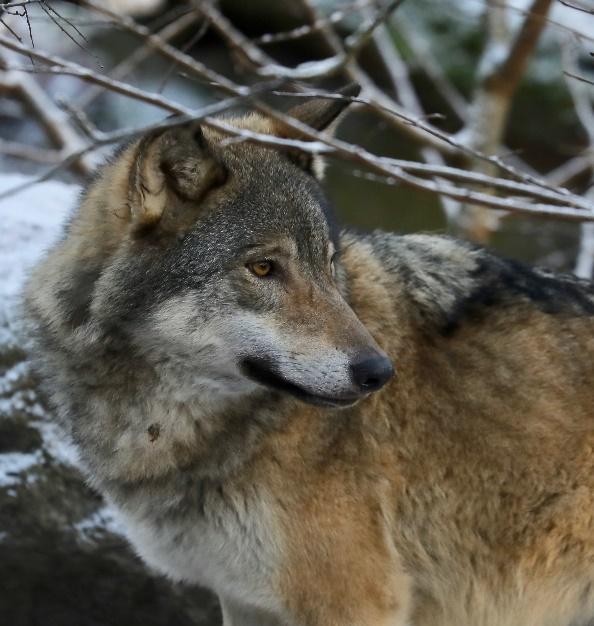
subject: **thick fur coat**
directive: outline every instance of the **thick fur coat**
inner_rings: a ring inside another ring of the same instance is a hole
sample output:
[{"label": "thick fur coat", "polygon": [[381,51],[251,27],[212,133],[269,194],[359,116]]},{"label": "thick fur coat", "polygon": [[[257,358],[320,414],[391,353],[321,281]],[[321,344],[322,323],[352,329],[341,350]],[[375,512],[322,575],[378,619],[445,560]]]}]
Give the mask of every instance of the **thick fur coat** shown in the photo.
[{"label": "thick fur coat", "polygon": [[[189,126],[146,137],[124,148],[89,186],[62,239],[35,270],[27,290],[27,308],[35,330],[42,373],[59,415],[78,447],[92,482],[120,512],[135,548],[149,564],[175,579],[205,585],[219,593],[227,626],[581,626],[594,619],[594,290],[591,284],[502,260],[473,245],[438,236],[359,235],[337,230],[309,158],[230,141],[212,130]],[[299,106],[292,114],[319,129],[328,126],[342,106],[333,101]],[[275,135],[288,130],[253,114],[232,123]]]}]

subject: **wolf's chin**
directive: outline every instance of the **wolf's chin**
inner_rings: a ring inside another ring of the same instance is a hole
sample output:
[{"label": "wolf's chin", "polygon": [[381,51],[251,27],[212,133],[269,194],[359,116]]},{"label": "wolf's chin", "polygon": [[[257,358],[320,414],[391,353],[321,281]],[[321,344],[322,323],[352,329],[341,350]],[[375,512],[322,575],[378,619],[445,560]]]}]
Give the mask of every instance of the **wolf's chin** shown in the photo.
[{"label": "wolf's chin", "polygon": [[311,393],[302,387],[291,382],[279,374],[275,371],[272,363],[266,358],[257,357],[255,358],[247,358],[242,361],[240,365],[241,371],[251,380],[276,391],[287,393],[303,401],[313,405],[338,408],[339,407],[344,408],[353,406],[362,396],[342,396],[338,397],[325,396]]}]

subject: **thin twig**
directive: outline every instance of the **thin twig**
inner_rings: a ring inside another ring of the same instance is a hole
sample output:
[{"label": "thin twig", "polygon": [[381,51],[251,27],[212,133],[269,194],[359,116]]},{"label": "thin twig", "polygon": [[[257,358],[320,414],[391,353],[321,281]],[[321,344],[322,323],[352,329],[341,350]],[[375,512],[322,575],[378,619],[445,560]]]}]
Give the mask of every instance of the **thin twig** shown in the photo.
[{"label": "thin twig", "polygon": [[[209,23],[205,20],[191,38],[180,48],[185,54],[202,39],[209,29]],[[171,77],[177,67],[176,61],[171,61],[171,62],[166,72],[165,72],[157,90],[159,94],[162,93]],[[168,39],[161,34],[159,36],[166,41]],[[195,17],[192,13],[192,17],[195,21]]]},{"label": "thin twig", "polygon": [[[25,74],[12,71],[6,68],[10,53],[0,48],[0,66],[4,66],[4,71],[0,73],[0,84],[12,91],[19,97],[43,126],[51,140],[59,147],[60,153],[63,156],[76,152],[87,145],[72,126],[67,116],[61,111],[33,78]],[[76,169],[85,176],[94,170],[93,161],[85,155],[74,161]]]},{"label": "thin twig", "polygon": [[[58,12],[53,9],[43,0],[40,4],[41,9],[45,12],[48,17],[58,28],[62,33],[80,49],[87,54],[89,52],[87,48],[82,44],[70,33],[63,27],[59,20],[64,19]],[[75,29],[77,33],[81,34],[85,41],[87,41],[79,30]],[[66,21],[68,24],[68,20],[63,20]]]},{"label": "thin twig", "polygon": [[464,122],[467,118],[468,108],[468,104],[464,97],[452,83],[448,79],[440,65],[439,60],[433,55],[430,47],[424,38],[418,36],[414,29],[398,20],[392,20],[391,25],[403,40],[414,56],[414,61],[425,73],[430,79],[441,95],[460,120]]},{"label": "thin twig", "polygon": [[0,24],[2,24],[10,33],[14,37],[20,42],[22,43],[22,39],[18,34],[4,19],[0,17]]},{"label": "thin twig", "polygon": [[326,17],[319,17],[312,23],[307,25],[303,25],[287,31],[272,33],[267,33],[251,40],[256,45],[263,44],[269,44],[296,40],[314,34],[329,25],[337,24],[350,15],[367,7],[371,7],[375,5],[374,0],[366,2],[358,1],[342,5],[340,9],[335,10]]},{"label": "thin twig", "polygon": [[251,41],[240,31],[209,1],[194,0],[195,8],[209,19],[213,26],[225,40],[247,63],[255,68],[258,75],[265,77],[281,77],[294,80],[301,80],[327,77],[335,74],[343,68],[349,61],[355,57],[368,41],[377,27],[381,24],[402,4],[404,0],[390,0],[371,20],[364,22],[358,30],[347,39],[344,50],[330,57],[317,61],[310,61],[304,62],[293,68],[279,64]]},{"label": "thin twig", "polygon": [[103,86],[116,93],[131,97],[174,113],[189,113],[190,110],[158,94],[152,94],[128,84],[99,74],[81,65],[66,60],[58,56],[34,50],[3,36],[0,36],[0,45],[19,54],[30,56],[39,61],[49,64],[49,66],[28,68],[24,67],[18,69],[25,71],[71,75],[83,80]]},{"label": "thin twig", "polygon": [[25,7],[36,4],[40,4],[44,0],[21,0],[23,1],[16,2],[0,3],[0,9],[12,9],[16,8]]},{"label": "thin twig", "polygon": [[83,110],[65,100],[58,100],[59,104],[63,109],[69,113],[71,117],[89,140],[94,141],[101,140],[105,134],[97,128],[90,120]]},{"label": "thin twig", "polygon": [[60,163],[64,158],[62,151],[43,148],[35,146],[8,141],[0,139],[0,154],[26,160],[44,164],[53,164]]},{"label": "thin twig", "polygon": [[561,4],[569,8],[586,13],[592,15],[594,15],[594,10],[588,9],[584,7],[582,7],[566,1],[567,0],[558,0]]},{"label": "thin twig", "polygon": [[590,85],[594,85],[594,81],[569,71],[564,71],[564,75],[579,81]]},{"label": "thin twig", "polygon": [[[139,65],[155,53],[154,47],[149,44],[144,44],[139,47],[131,54],[117,65],[109,70],[110,76],[120,80],[124,78]],[[156,35],[164,42],[168,42],[195,23],[196,19],[196,15],[191,12],[182,15],[162,28]],[[78,99],[78,103],[79,107],[85,108],[106,90],[99,85],[91,85]]]},{"label": "thin twig", "polygon": [[126,16],[114,12],[95,0],[80,0],[80,4],[93,10],[102,15],[106,15],[124,29],[142,39],[144,43],[152,47],[164,57],[174,62],[182,69],[199,77],[225,93],[237,96],[243,93],[248,93],[248,89],[237,85],[226,77],[167,43],[148,29]]}]

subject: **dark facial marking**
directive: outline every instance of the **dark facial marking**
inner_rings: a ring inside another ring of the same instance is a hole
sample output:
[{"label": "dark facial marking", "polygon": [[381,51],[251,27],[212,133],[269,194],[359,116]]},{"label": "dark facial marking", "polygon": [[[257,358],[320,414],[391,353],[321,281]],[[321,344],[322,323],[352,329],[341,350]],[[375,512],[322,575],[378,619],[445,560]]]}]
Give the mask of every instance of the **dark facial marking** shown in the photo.
[{"label": "dark facial marking", "polygon": [[150,442],[153,443],[159,438],[160,434],[160,426],[158,423],[154,423],[150,425],[149,426],[147,430]]}]

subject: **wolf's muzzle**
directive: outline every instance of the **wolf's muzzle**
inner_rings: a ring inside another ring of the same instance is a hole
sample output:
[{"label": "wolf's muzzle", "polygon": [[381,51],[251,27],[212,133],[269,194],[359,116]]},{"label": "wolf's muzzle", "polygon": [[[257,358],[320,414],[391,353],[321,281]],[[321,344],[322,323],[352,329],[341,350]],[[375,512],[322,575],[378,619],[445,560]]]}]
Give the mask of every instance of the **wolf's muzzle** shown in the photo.
[{"label": "wolf's muzzle", "polygon": [[261,357],[253,357],[242,360],[240,367],[246,376],[252,380],[272,389],[290,394],[308,403],[320,406],[332,406],[336,407],[345,406],[350,406],[360,399],[364,393],[353,393],[345,395],[344,394],[332,396],[328,395],[322,395],[310,392],[305,388],[288,380],[277,371],[276,366],[272,360]]},{"label": "wolf's muzzle", "polygon": [[245,358],[241,363],[240,367],[244,374],[253,381],[275,390],[287,393],[309,403],[324,406],[350,406],[369,393],[379,390],[392,376],[394,372],[391,360],[382,352],[375,350],[367,350],[356,355],[348,366],[349,378],[345,387],[340,393],[331,391],[324,393],[322,388],[318,386],[307,388],[303,382],[292,381],[282,374],[274,360],[262,356]]}]

